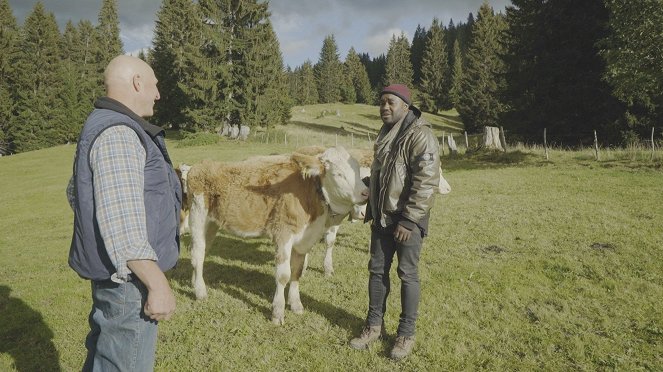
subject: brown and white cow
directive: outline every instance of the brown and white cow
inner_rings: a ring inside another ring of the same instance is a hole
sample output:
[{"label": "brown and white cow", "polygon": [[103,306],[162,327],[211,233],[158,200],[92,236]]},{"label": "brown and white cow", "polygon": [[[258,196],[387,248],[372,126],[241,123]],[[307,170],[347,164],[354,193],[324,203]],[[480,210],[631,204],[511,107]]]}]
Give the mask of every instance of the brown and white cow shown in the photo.
[{"label": "brown and white cow", "polygon": [[285,287],[289,282],[288,302],[293,313],[302,313],[304,309],[300,299],[299,284],[305,257],[315,243],[319,241],[328,227],[336,224],[350,212],[354,205],[366,202],[368,190],[360,178],[358,162],[342,147],[333,147],[316,156],[294,153],[290,156],[278,155],[251,158],[241,162],[227,163],[206,161],[192,166],[187,175],[187,192],[190,198],[189,225],[192,241],[193,285],[197,299],[207,298],[207,291],[203,276],[203,264],[206,246],[212,242],[219,228],[242,237],[269,237],[276,246],[276,289],[273,300],[272,321],[276,324],[283,324],[285,313]]}]

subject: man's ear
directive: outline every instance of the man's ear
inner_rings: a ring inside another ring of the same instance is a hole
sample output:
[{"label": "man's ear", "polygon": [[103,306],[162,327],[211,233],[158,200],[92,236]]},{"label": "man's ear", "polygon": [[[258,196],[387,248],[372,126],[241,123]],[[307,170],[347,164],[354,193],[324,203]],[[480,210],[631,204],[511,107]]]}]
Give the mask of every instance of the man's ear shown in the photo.
[{"label": "man's ear", "polygon": [[134,74],[132,78],[132,83],[133,87],[136,92],[140,92],[142,89],[142,80],[140,74],[136,73],[138,74]]}]

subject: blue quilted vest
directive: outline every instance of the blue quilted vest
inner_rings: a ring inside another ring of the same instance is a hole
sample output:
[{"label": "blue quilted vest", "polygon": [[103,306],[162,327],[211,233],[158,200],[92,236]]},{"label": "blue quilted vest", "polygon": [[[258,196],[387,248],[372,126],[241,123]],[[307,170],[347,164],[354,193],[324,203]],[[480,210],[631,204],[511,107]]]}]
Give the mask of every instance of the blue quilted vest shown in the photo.
[{"label": "blue quilted vest", "polygon": [[140,139],[146,151],[146,160],[144,172],[144,196],[148,241],[158,257],[157,264],[163,272],[175,267],[179,254],[179,215],[182,199],[180,182],[173,168],[165,146],[163,130],[141,118],[117,101],[104,97],[95,102],[95,109],[89,116],[79,137],[74,163],[74,179],[76,200],[74,207],[74,230],[69,255],[69,265],[83,278],[94,280],[108,280],[116,270],[108,255],[97,224],[94,201],[93,176],[89,163],[89,155],[92,145],[98,136],[107,128],[118,125],[124,125],[134,130]]}]

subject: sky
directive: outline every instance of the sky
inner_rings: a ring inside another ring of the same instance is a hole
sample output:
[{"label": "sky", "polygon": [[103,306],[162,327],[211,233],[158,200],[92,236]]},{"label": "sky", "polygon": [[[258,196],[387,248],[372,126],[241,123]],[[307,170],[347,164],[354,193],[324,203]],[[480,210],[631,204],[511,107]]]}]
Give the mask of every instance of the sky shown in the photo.
[{"label": "sky", "polygon": [[[399,36],[403,31],[410,42],[419,24],[428,30],[435,16],[446,27],[452,19],[455,24],[466,22],[470,12],[475,15],[484,0],[419,0],[407,1],[385,0],[271,0],[269,6],[273,26],[279,41],[285,65],[295,68],[308,60],[315,64],[318,60],[325,36],[333,35],[338,47],[340,59],[344,60],[351,46],[359,53],[368,53],[372,58],[386,53],[392,34]],[[163,0],[118,0],[118,13],[120,21],[120,36],[126,52],[135,55],[141,49],[150,47],[157,13]],[[46,10],[53,12],[62,31],[68,19],[76,24],[83,18],[96,24],[102,0],[41,0]],[[20,25],[24,20],[31,11],[37,0],[9,0],[10,6]],[[510,0],[487,0],[496,12],[503,12],[505,7],[511,4]]]}]

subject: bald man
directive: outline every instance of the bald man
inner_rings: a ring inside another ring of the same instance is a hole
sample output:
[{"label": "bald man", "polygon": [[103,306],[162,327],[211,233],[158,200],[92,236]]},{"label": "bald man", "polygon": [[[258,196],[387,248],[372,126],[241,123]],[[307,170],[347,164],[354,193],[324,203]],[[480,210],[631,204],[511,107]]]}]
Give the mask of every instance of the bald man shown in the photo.
[{"label": "bald man", "polygon": [[157,323],[171,318],[177,304],[164,272],[174,267],[179,256],[179,233],[178,224],[181,205],[181,186],[172,166],[164,141],[164,130],[143,119],[152,115],[154,104],[160,97],[154,72],[143,60],[122,54],[108,64],[104,74],[106,96],[97,100],[81,131],[74,160],[73,175],[67,189],[68,200],[74,212],[74,228],[68,263],[79,275],[91,283],[92,307],[89,317],[90,331],[86,340],[87,356],[83,367],[83,371],[148,371],[153,369],[157,335]]}]

